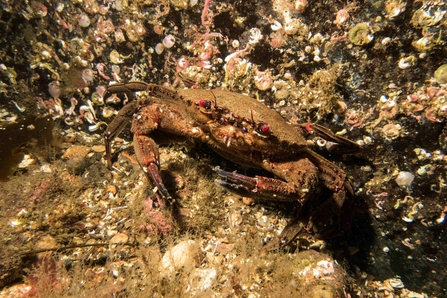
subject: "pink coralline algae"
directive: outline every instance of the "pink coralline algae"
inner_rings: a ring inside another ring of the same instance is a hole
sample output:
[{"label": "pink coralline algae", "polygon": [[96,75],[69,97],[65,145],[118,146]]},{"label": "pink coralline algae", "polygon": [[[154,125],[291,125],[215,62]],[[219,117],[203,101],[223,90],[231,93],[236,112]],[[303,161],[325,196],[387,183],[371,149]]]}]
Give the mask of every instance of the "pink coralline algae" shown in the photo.
[{"label": "pink coralline algae", "polygon": [[161,208],[165,207],[163,203],[159,203],[162,201],[158,199],[156,204],[153,199],[150,198],[144,201],[144,210],[148,216],[149,220],[148,224],[147,224],[141,228],[149,233],[149,234],[154,235],[156,234],[161,235],[171,232],[173,228],[172,223],[172,219],[168,218],[163,213],[162,209],[156,207],[157,204]]}]

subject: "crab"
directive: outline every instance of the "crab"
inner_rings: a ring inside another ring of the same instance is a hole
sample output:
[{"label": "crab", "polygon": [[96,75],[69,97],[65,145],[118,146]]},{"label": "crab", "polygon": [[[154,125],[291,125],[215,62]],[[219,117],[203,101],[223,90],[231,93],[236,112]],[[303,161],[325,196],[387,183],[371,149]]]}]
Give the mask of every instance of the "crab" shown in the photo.
[{"label": "crab", "polygon": [[[254,168],[261,168],[271,173],[273,177],[259,176],[251,177],[235,172],[229,172],[217,167],[213,168],[218,176],[216,183],[228,190],[243,196],[266,200],[289,202],[299,202],[300,206],[297,216],[282,232],[278,240],[271,248],[285,246],[300,234],[304,233],[313,234],[320,238],[338,235],[349,227],[354,195],[353,189],[343,170],[310,149],[305,136],[310,133],[316,133],[329,141],[331,150],[353,153],[359,150],[359,146],[354,142],[334,134],[329,130],[317,124],[292,125],[285,121],[280,115],[257,100],[245,95],[223,90],[207,90],[195,89],[173,90],[157,85],[140,82],[123,83],[108,86],[107,93],[122,93],[141,92],[139,96],[122,108],[104,133],[108,166],[112,166],[112,142],[130,121],[136,159],[150,182],[156,187],[159,196],[169,202],[173,200],[161,177],[158,148],[151,135],[159,130],[166,136],[179,136],[196,140],[205,143],[218,154],[234,163]],[[330,195],[322,199],[312,199],[320,185],[331,191]]]}]

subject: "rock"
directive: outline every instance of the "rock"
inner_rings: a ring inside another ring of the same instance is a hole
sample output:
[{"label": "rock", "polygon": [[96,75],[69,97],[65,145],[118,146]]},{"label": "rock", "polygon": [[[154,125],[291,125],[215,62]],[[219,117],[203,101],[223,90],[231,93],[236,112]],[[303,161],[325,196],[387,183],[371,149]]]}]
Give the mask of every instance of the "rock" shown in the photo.
[{"label": "rock", "polygon": [[127,243],[129,236],[123,233],[118,233],[111,238],[110,243],[111,244],[123,244]]},{"label": "rock", "polygon": [[65,158],[69,159],[77,157],[85,158],[87,155],[91,150],[91,148],[87,146],[80,145],[76,145],[67,149],[65,153],[64,153],[62,157]]},{"label": "rock", "polygon": [[105,146],[103,145],[96,145],[92,147],[92,150],[95,152],[100,153],[105,152]]},{"label": "rock", "polygon": [[57,242],[55,238],[49,235],[44,235],[39,238],[39,239],[36,246],[37,249],[52,249],[56,247],[57,247]]}]

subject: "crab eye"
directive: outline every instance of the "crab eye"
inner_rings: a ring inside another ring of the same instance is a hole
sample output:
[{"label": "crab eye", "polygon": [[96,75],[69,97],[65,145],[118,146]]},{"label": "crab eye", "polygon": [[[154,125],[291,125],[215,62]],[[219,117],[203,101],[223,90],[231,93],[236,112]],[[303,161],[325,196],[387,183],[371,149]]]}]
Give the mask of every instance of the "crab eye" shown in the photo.
[{"label": "crab eye", "polygon": [[261,134],[266,135],[270,133],[270,129],[269,125],[268,125],[265,123],[259,123],[256,130],[257,130],[257,132]]},{"label": "crab eye", "polygon": [[264,133],[268,133],[270,129],[268,125],[264,125],[260,127],[261,132]]},{"label": "crab eye", "polygon": [[199,106],[200,106],[208,110],[212,107],[212,105],[211,101],[207,100],[200,100],[199,102]]}]

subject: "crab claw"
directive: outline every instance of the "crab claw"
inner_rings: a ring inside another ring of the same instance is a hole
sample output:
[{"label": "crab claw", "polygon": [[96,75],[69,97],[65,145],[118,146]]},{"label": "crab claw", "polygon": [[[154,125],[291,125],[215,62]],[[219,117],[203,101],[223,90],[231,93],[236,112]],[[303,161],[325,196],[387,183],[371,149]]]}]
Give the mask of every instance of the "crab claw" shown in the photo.
[{"label": "crab claw", "polygon": [[257,192],[257,179],[232,172],[229,172],[222,170],[218,166],[213,169],[217,174],[226,180],[216,179],[215,181],[218,185],[232,192],[236,193],[240,195],[249,197],[253,196],[253,194]]},{"label": "crab claw", "polygon": [[279,179],[260,176],[250,177],[234,172],[225,171],[215,166],[214,171],[225,180],[217,179],[214,181],[222,187],[230,191],[243,196],[267,200],[282,201],[287,202],[300,201],[308,195],[291,186],[286,182]]},{"label": "crab claw", "polygon": [[138,134],[134,134],[134,144],[136,156],[138,162],[150,181],[156,186],[159,192],[167,201],[172,202],[173,200],[171,196],[165,186],[163,182],[160,174],[159,163],[159,155],[157,147],[154,141],[150,137]]}]

